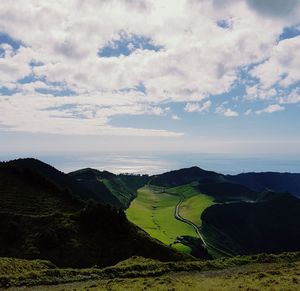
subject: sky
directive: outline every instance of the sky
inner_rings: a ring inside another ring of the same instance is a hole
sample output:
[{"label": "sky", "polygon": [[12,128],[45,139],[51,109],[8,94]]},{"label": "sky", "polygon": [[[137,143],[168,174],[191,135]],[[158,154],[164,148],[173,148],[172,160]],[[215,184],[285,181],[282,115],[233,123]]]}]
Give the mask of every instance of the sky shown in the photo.
[{"label": "sky", "polygon": [[0,154],[2,158],[13,156],[53,155],[97,153],[109,152],[139,154],[161,153],[181,154],[185,153],[258,155],[299,156],[300,150],[300,0],[76,0],[8,0],[0,2]]}]

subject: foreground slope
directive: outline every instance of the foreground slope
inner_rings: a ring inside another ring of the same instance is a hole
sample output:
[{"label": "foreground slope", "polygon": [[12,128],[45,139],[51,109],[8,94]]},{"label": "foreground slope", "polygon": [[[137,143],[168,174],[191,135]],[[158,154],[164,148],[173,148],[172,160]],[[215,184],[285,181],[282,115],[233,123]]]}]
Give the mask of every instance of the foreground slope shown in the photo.
[{"label": "foreground slope", "polygon": [[[164,262],[138,257],[134,257],[119,263],[114,266],[101,269],[95,268],[79,270],[73,269],[60,269],[45,261],[29,261],[0,258],[0,288],[5,286],[9,290],[22,290],[26,289],[35,290],[144,290],[257,290],[298,290],[300,279],[300,253],[285,253],[280,255],[269,255],[263,254],[245,257],[238,257],[208,261],[178,262]],[[10,265],[2,271],[3,263],[7,265],[8,260]]]},{"label": "foreground slope", "polygon": [[0,210],[0,256],[5,256],[29,259],[47,259],[59,266],[86,267],[95,265],[104,266],[110,265],[134,255],[139,255],[164,260],[173,260],[184,259],[184,256],[152,239],[145,233],[127,220],[123,211],[107,206],[91,202],[87,203],[78,198],[78,184],[71,184],[72,179],[52,167],[38,161],[30,159],[0,164],[0,194],[1,199]]}]

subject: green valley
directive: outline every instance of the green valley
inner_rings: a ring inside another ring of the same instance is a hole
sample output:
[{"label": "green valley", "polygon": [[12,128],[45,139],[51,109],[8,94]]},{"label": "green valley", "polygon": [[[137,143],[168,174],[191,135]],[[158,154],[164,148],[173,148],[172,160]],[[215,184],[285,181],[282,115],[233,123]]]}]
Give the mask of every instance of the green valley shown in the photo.
[{"label": "green valley", "polygon": [[87,168],[66,174],[36,159],[21,159],[0,164],[0,288],[40,290],[145,290],[231,290],[253,288],[250,290],[276,290],[274,286],[284,290],[292,290],[300,282],[299,271],[300,200],[291,194],[274,192],[267,190],[259,192],[228,180],[226,176],[195,167],[169,172],[157,176],[116,174]]},{"label": "green valley", "polygon": [[171,188],[167,188],[150,185],[145,186],[138,190],[137,198],[132,202],[129,208],[126,212],[128,219],[146,231],[153,237],[168,245],[172,246],[178,250],[190,253],[189,242],[181,237],[191,237],[197,239],[199,238],[193,227],[175,218],[175,208],[179,201],[183,200],[179,209],[179,214],[184,218],[200,226],[200,216],[204,209],[213,204],[213,198],[202,194],[197,191],[194,184],[190,184]]}]

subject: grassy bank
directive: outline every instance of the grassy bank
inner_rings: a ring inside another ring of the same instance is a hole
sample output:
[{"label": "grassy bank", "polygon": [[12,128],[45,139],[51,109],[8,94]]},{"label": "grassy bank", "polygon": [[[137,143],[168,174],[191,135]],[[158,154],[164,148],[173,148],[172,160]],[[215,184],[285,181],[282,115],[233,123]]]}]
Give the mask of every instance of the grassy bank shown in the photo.
[{"label": "grassy bank", "polygon": [[[164,290],[287,290],[297,290],[300,282],[300,253],[284,253],[280,255],[267,255],[239,256],[231,258],[208,261],[166,262],[165,263],[154,260],[137,257],[121,262],[114,266],[101,269],[94,268],[88,269],[60,269],[53,267],[51,263],[19,260],[13,263],[19,266],[18,270],[9,274],[0,270],[0,288],[6,287],[10,290],[40,290],[44,291],[51,290]],[[0,266],[2,261],[7,262],[7,258],[0,258]],[[30,267],[26,269],[27,263]]]}]

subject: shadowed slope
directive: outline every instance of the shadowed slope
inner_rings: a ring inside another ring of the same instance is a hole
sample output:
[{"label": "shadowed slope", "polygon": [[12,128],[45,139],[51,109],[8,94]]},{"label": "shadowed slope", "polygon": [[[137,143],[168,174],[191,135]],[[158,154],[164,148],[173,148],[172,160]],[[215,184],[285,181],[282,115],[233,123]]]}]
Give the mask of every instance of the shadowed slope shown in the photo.
[{"label": "shadowed slope", "polygon": [[297,196],[300,197],[300,174],[295,173],[287,173],[265,172],[260,173],[245,173],[232,176],[233,175],[227,175],[226,178],[231,181],[245,186],[255,191],[261,191],[270,190],[276,192],[288,192]]},{"label": "shadowed slope", "polygon": [[178,260],[186,257],[152,239],[145,233],[127,220],[123,211],[117,209],[92,202],[87,203],[77,198],[78,186],[76,181],[50,166],[38,161],[29,159],[25,160],[2,163],[0,167],[0,192],[1,196],[0,213],[0,256],[7,256],[31,259],[47,259],[59,266],[86,267],[95,265],[104,266],[116,263],[133,255],[137,255],[164,260]]},{"label": "shadowed slope", "polygon": [[149,181],[149,176],[145,175],[132,175],[122,174],[116,175],[107,171],[100,171],[93,169],[88,168],[69,173],[69,175],[95,195],[93,198],[97,201],[101,201],[101,197],[105,194],[106,200],[111,205],[125,209],[129,206],[130,202],[136,197],[137,189],[145,185]]},{"label": "shadowed slope", "polygon": [[206,209],[202,214],[202,233],[209,239],[211,243],[221,248],[229,250],[237,254],[250,254],[263,252],[272,253],[278,253],[286,251],[296,251],[300,250],[300,199],[288,194],[283,194],[275,196],[275,198],[256,203],[246,203],[216,204]]}]

